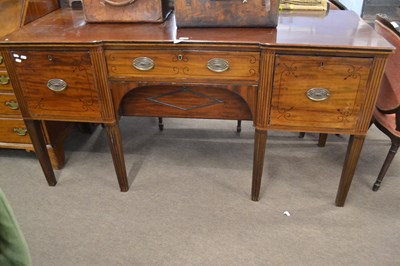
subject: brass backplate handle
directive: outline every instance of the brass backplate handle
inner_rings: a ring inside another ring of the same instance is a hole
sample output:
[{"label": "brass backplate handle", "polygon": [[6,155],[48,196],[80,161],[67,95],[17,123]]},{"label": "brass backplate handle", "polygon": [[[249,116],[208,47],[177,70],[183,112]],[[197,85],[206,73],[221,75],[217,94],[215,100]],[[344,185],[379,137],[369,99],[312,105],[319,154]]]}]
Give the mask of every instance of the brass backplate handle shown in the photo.
[{"label": "brass backplate handle", "polygon": [[122,6],[126,6],[134,3],[136,1],[134,0],[130,0],[120,1],[104,0],[104,2],[112,6],[118,6],[116,7]]},{"label": "brass backplate handle", "polygon": [[64,80],[60,79],[50,79],[47,83],[47,87],[51,90],[55,92],[60,92],[64,91],[67,87],[68,86],[66,82]]},{"label": "brass backplate handle", "polygon": [[0,55],[0,64],[4,63],[3,62],[3,56]]},{"label": "brass backplate handle", "polygon": [[330,97],[330,92],[328,89],[324,88],[310,88],[306,93],[307,98],[313,101],[318,101],[316,102],[328,100],[327,99]]},{"label": "brass backplate handle", "polygon": [[10,100],[12,101],[7,101],[3,104],[6,106],[10,109],[13,110],[17,110],[19,109],[19,105],[18,104],[15,100]]},{"label": "brass backplate handle", "polygon": [[211,71],[219,73],[224,72],[228,70],[230,66],[229,67],[229,63],[227,60],[219,58],[212,58],[214,59],[210,59],[207,64],[207,68]]},{"label": "brass backplate handle", "polygon": [[148,71],[154,68],[155,65],[153,60],[151,58],[145,57],[138,57],[134,59],[132,64],[135,69],[142,71]]},{"label": "brass backplate handle", "polygon": [[9,77],[7,76],[2,75],[1,77],[0,75],[0,85],[7,85],[9,82]]},{"label": "brass backplate handle", "polygon": [[13,131],[19,136],[26,136],[27,134],[27,129],[25,128],[13,128]]}]

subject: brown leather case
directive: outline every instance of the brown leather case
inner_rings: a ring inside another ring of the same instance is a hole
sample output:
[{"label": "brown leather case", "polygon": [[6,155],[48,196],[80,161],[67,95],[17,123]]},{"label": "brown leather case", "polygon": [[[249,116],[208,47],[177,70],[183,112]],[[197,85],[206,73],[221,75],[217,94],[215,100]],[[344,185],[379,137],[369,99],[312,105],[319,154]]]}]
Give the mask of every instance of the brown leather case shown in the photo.
[{"label": "brown leather case", "polygon": [[163,22],[171,11],[168,0],[83,0],[83,8],[86,21],[91,22]]},{"label": "brown leather case", "polygon": [[176,19],[177,27],[276,27],[278,19],[279,0],[175,0]]}]

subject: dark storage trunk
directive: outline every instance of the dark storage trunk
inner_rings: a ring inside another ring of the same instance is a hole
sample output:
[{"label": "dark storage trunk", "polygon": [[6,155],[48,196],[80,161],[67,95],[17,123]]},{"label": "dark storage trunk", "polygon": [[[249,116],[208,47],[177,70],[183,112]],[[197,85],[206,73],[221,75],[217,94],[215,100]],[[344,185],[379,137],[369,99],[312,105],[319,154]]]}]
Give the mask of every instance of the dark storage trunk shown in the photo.
[{"label": "dark storage trunk", "polygon": [[83,0],[83,8],[86,21],[91,22],[163,22],[171,11],[169,4],[169,0]]},{"label": "dark storage trunk", "polygon": [[178,27],[276,27],[279,7],[279,0],[175,0],[176,22]]}]

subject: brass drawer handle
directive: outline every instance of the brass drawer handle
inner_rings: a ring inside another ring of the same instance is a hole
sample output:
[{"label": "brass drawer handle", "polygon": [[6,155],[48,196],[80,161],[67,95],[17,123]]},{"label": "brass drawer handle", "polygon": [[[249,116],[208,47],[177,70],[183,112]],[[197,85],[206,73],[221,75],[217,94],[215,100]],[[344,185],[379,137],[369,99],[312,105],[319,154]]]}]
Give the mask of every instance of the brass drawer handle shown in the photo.
[{"label": "brass drawer handle", "polygon": [[1,77],[0,75],[0,84],[3,85],[7,85],[9,82],[9,77],[7,76],[2,75]]},{"label": "brass drawer handle", "polygon": [[134,0],[129,0],[117,2],[109,0],[104,0],[104,2],[110,5],[115,6],[124,6],[132,4],[136,1]]},{"label": "brass drawer handle", "polygon": [[63,91],[67,88],[67,84],[64,80],[60,79],[50,79],[47,83],[47,87],[51,90],[55,92],[59,92]]},{"label": "brass drawer handle", "polygon": [[224,72],[228,70],[229,68],[229,63],[227,60],[218,58],[212,58],[214,59],[210,59],[207,64],[207,68],[211,71],[218,73]]},{"label": "brass drawer handle", "polygon": [[14,132],[19,136],[26,136],[27,134],[27,129],[25,128],[13,128],[13,132]]},{"label": "brass drawer handle", "polygon": [[134,59],[132,64],[137,70],[144,71],[148,71],[154,68],[155,65],[153,60],[151,58],[145,57],[138,57]]},{"label": "brass drawer handle", "polygon": [[6,106],[10,109],[13,110],[18,110],[19,108],[19,106],[17,102],[13,100],[9,101],[7,101],[3,104]]},{"label": "brass drawer handle", "polygon": [[313,101],[318,101],[316,102],[327,100],[330,96],[330,92],[328,89],[324,88],[310,88],[306,93],[307,98]]},{"label": "brass drawer handle", "polygon": [[3,56],[0,55],[0,64],[4,63],[3,62]]}]

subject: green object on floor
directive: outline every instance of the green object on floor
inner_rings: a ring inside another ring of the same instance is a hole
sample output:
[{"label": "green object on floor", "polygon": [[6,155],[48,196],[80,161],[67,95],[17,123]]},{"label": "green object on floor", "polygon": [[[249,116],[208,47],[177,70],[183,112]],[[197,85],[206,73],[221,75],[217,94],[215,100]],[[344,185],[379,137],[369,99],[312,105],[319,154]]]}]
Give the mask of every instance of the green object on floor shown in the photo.
[{"label": "green object on floor", "polygon": [[28,246],[20,228],[15,218],[14,214],[10,205],[7,200],[5,195],[0,188],[0,266],[31,266],[32,264]]}]

